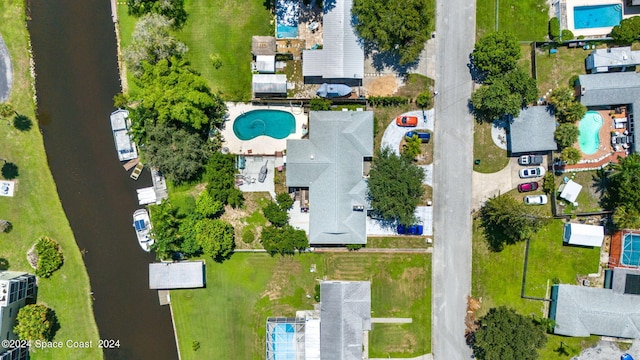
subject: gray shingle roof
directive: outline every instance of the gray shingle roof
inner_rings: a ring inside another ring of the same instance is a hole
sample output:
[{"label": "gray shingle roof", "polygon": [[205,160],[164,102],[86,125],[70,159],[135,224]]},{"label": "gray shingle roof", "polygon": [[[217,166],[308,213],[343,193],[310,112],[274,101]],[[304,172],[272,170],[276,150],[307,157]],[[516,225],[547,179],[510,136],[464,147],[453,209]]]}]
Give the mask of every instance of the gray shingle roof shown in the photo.
[{"label": "gray shingle roof", "polygon": [[366,244],[366,212],[353,210],[353,205],[366,205],[366,180],[363,175],[363,158],[373,156],[373,113],[369,111],[312,111],[310,115],[309,128],[309,139],[295,140],[287,140],[287,175],[286,182],[288,187],[309,187],[310,221],[309,237],[311,244]]},{"label": "gray shingle roof", "polygon": [[519,116],[510,122],[510,128],[508,144],[508,148],[511,153],[521,153],[557,150],[557,145],[554,138],[554,134],[556,127],[555,117],[547,106],[534,106],[521,110]]},{"label": "gray shingle roof", "polygon": [[205,282],[204,275],[204,261],[184,261],[186,262],[166,263],[167,262],[149,264],[149,289],[167,289],[190,288],[199,288],[203,287]]},{"label": "gray shingle roof", "polygon": [[331,9],[323,15],[323,50],[303,50],[303,77],[310,77],[320,76],[326,79],[362,79],[364,71],[364,51],[351,25],[352,18],[351,13],[353,0],[335,0]]},{"label": "gray shingle roof", "polygon": [[616,293],[609,289],[598,288],[570,285],[554,285],[552,289],[552,303],[549,317],[555,321],[554,333],[560,335],[582,337],[593,335],[597,335],[627,338],[640,338],[640,297],[636,295],[627,295]]},{"label": "gray shingle roof", "polygon": [[361,360],[363,356],[363,331],[371,329],[371,285],[369,281],[352,282],[348,281],[321,281],[320,340],[321,360]]},{"label": "gray shingle roof", "polygon": [[[631,105],[632,122],[640,118],[640,73],[628,72],[618,72],[614,73],[604,73],[598,74],[580,75],[578,82],[580,89],[580,102],[586,106],[592,106]],[[634,148],[636,152],[639,150],[637,145],[640,140],[640,131],[635,131],[633,135],[634,137]]]},{"label": "gray shingle roof", "polygon": [[276,38],[271,36],[252,36],[252,53],[254,56],[263,55],[276,55]]}]

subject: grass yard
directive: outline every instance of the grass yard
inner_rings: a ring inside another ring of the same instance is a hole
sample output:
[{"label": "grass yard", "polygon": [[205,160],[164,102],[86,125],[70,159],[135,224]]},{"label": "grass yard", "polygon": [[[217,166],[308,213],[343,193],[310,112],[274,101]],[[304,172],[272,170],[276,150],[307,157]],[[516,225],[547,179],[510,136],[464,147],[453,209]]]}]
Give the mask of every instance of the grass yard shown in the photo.
[{"label": "grass yard", "polygon": [[[523,41],[544,40],[547,36],[548,31],[549,11],[547,3],[543,0],[478,0],[476,6],[476,36],[480,37],[488,33],[496,30],[496,15],[498,16],[498,25],[497,30],[504,31],[508,31],[514,33],[519,40]],[[496,14],[496,6],[500,7],[498,13]]]},{"label": "grass yard", "polygon": [[[220,359],[224,358],[243,359],[264,359],[266,318],[270,316],[294,316],[296,310],[313,310],[316,280],[322,278],[348,280],[372,280],[372,317],[392,316],[413,318],[413,323],[408,325],[381,326],[376,324],[370,334],[370,355],[380,357],[390,355],[415,356],[430,352],[430,286],[431,276],[429,255],[401,255],[344,253],[340,254],[304,254],[293,257],[271,257],[265,254],[236,253],[223,264],[207,261],[207,289],[171,291],[172,305],[182,359]],[[193,346],[194,341],[199,342],[200,348],[194,351]],[[316,264],[316,273],[309,272],[312,264]]]},{"label": "grass yard", "polygon": [[383,237],[368,237],[366,247],[369,248],[423,248],[432,247],[432,245],[427,243],[425,237],[407,236],[387,236]]},{"label": "grass yard", "polygon": [[541,96],[547,93],[550,89],[554,89],[558,87],[568,87],[570,78],[576,75],[586,74],[585,63],[585,59],[592,50],[584,50],[581,48],[576,48],[570,49],[566,47],[558,47],[556,54],[550,55],[548,49],[544,50],[539,47],[536,51],[537,75],[538,88]]},{"label": "grass yard", "polygon": [[[26,252],[41,236],[47,235],[59,242],[64,254],[64,264],[50,279],[39,279],[37,302],[45,304],[56,312],[60,327],[53,341],[65,341],[69,339],[80,341],[92,341],[96,345],[100,336],[93,316],[89,278],[71,229],[60,202],[54,181],[49,170],[42,137],[36,119],[29,59],[29,36],[26,26],[24,0],[5,0],[0,3],[0,31],[11,56],[14,80],[9,101],[17,111],[33,120],[33,128],[25,133],[3,123],[3,139],[0,143],[0,157],[16,164],[19,169],[14,197],[4,197],[0,199],[0,219],[6,219],[13,224],[12,232],[0,234],[0,257],[8,262],[8,269],[14,271],[35,272],[26,261]],[[82,350],[66,348],[34,351],[31,355],[31,359],[103,359],[103,353],[94,345],[92,349]]]},{"label": "grass yard", "polygon": [[[473,237],[473,296],[482,300],[482,307],[478,314],[480,316],[486,313],[490,308],[503,305],[512,307],[524,315],[546,316],[544,303],[540,301],[522,299],[520,295],[523,269],[525,242],[507,246],[500,253],[490,252],[483,237],[479,222],[475,222]],[[524,295],[543,298],[548,297],[547,290],[555,279],[564,284],[577,284],[576,276],[597,272],[599,263],[599,248],[564,247],[561,242],[563,222],[555,219],[553,222],[540,230],[530,242],[526,290]],[[574,338],[549,335],[547,345],[541,353],[541,359],[560,358],[568,358],[572,355],[577,355],[583,346],[595,344],[597,337],[585,338]],[[570,354],[562,357],[557,351],[561,340]]]},{"label": "grass yard", "polygon": [[[195,69],[199,71],[208,82],[213,91],[219,91],[225,100],[241,100],[248,101],[251,97],[251,38],[255,35],[274,35],[273,17],[265,6],[265,0],[185,0],[185,8],[188,14],[188,20],[178,36],[189,48],[187,56]],[[222,66],[217,70],[212,64],[211,56],[218,56],[222,62]]]},{"label": "grass yard", "polygon": [[[120,45],[118,51],[121,52],[125,48],[130,45],[132,39],[132,35],[137,19],[135,17],[128,15],[128,8],[125,2],[117,2],[118,25],[117,23],[120,40]],[[126,71],[126,69],[121,69],[121,75],[126,74],[125,78],[120,80],[126,84],[123,89],[123,90],[130,94],[138,90],[138,88],[134,81],[134,77],[132,73]],[[124,61],[119,65],[124,66]],[[120,58],[121,62],[122,58]]]},{"label": "grass yard", "polygon": [[[600,204],[600,200],[601,194],[598,189],[597,184],[597,178],[596,171],[587,171],[583,172],[567,173],[555,178],[556,189],[562,183],[564,176],[568,177],[577,183],[583,186],[582,190],[576,200],[578,206],[576,207],[571,204],[559,208],[559,213],[580,213],[600,211],[603,210]],[[558,200],[557,204],[566,203],[562,200]]]},{"label": "grass yard", "polygon": [[480,123],[476,122],[474,126],[474,160],[481,160],[478,165],[473,164],[473,170],[482,173],[494,173],[504,168],[508,163],[507,151],[499,148],[493,141],[491,135],[491,129],[493,125],[488,123]]}]

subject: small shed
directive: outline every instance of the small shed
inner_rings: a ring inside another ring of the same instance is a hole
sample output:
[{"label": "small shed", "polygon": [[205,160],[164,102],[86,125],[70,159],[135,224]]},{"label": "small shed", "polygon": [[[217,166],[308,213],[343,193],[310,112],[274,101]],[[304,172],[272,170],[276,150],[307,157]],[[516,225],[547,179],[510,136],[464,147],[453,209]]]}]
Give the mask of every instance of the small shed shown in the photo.
[{"label": "small shed", "polygon": [[560,197],[568,201],[573,204],[575,204],[577,198],[583,186],[577,183],[572,180],[570,180],[562,186]]},{"label": "small shed", "polygon": [[271,36],[252,36],[252,53],[254,56],[265,55],[276,55],[276,38]]},{"label": "small shed", "polygon": [[275,55],[261,55],[257,56],[256,55],[255,68],[259,73],[270,73],[272,74],[276,72],[276,66]]},{"label": "small shed", "polygon": [[601,247],[604,239],[604,227],[602,226],[591,225],[572,223],[566,223],[564,229],[563,242],[567,244],[596,247]]},{"label": "small shed", "polygon": [[175,262],[169,263],[165,262],[149,264],[149,289],[170,289],[193,288],[202,288],[205,284],[205,266],[204,261],[185,261],[183,262]]},{"label": "small shed", "polygon": [[255,98],[264,97],[287,97],[287,79],[285,74],[254,74],[252,80],[252,87]]}]

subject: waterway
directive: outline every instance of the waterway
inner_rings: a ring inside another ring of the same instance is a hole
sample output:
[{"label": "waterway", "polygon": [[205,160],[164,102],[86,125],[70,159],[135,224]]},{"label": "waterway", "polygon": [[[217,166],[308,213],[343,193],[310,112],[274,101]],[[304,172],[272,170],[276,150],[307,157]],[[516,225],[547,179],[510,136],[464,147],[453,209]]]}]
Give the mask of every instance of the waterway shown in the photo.
[{"label": "waterway", "polygon": [[148,289],[148,265],[155,257],[142,251],[137,243],[132,224],[132,213],[138,207],[135,189],[151,185],[151,178],[146,170],[138,181],[131,180],[117,158],[109,122],[109,114],[114,110],[112,98],[120,90],[115,36],[109,0],[30,0],[28,4],[29,24],[36,68],[36,87],[38,99],[38,120],[42,130],[49,163],[65,211],[75,235],[78,245],[83,252],[91,283],[94,298],[94,311],[101,338],[119,340],[120,348],[105,351],[106,359],[177,359],[177,353],[169,306],[159,306],[157,292]]}]

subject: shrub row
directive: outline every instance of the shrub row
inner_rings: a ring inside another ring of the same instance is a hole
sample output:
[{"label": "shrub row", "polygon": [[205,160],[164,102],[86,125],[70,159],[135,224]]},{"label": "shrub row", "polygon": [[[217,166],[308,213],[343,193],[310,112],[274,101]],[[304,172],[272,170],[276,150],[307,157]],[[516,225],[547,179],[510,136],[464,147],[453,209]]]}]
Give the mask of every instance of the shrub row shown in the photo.
[{"label": "shrub row", "polygon": [[390,96],[386,97],[382,96],[372,96],[367,99],[369,104],[372,106],[377,106],[386,107],[397,106],[406,104],[410,102],[407,97],[397,96]]}]

